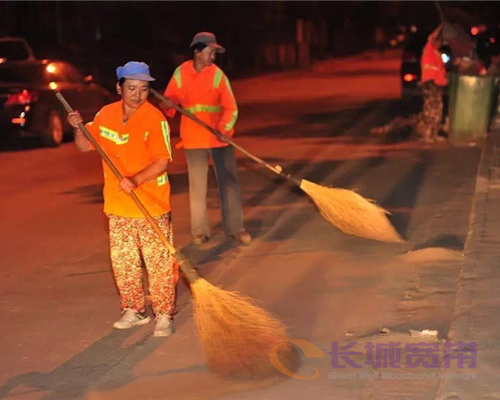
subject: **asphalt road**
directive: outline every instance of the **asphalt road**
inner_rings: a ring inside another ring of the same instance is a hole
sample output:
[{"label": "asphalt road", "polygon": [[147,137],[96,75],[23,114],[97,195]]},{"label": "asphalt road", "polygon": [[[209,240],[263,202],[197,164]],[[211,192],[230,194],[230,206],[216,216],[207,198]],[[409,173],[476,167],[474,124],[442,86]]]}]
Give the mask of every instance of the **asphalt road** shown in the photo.
[{"label": "asphalt road", "polygon": [[[238,158],[246,226],[255,239],[250,246],[237,246],[222,235],[216,190],[212,176],[208,202],[215,235],[212,240],[199,248],[190,243],[186,169],[182,151],[176,150],[170,176],[173,190],[172,201],[176,245],[182,247],[207,280],[226,289],[237,290],[253,298],[285,322],[292,337],[304,339],[324,351],[326,357],[305,361],[301,376],[308,376],[307,366],[314,366],[321,374],[316,380],[278,379],[259,381],[232,381],[221,379],[206,369],[191,315],[190,295],[181,282],[179,289],[179,313],[176,318],[177,334],[165,340],[151,338],[152,325],[125,332],[112,331],[111,325],[119,316],[119,304],[110,269],[105,218],[102,213],[102,185],[100,161],[96,154],[79,154],[70,142],[57,149],[42,149],[31,144],[3,143],[0,152],[0,238],[1,258],[0,281],[1,336],[0,397],[20,399],[87,399],[304,398],[432,398],[439,381],[384,381],[377,379],[332,380],[329,374],[333,371],[328,354],[332,342],[409,341],[408,329],[437,329],[441,339],[446,335],[454,305],[461,250],[467,234],[468,218],[479,150],[471,148],[452,149],[446,144],[428,147],[407,136],[370,137],[369,128],[405,111],[399,102],[398,57],[378,59],[365,56],[319,63],[311,71],[276,74],[234,82],[233,87],[241,109],[237,140],[245,148],[295,175],[321,184],[351,189],[391,210],[390,219],[407,242],[399,245],[378,243],[345,235],[324,221],[306,195],[239,154]],[[408,257],[408,250],[429,249],[417,258]],[[390,330],[389,336],[379,333],[384,326]]]}]

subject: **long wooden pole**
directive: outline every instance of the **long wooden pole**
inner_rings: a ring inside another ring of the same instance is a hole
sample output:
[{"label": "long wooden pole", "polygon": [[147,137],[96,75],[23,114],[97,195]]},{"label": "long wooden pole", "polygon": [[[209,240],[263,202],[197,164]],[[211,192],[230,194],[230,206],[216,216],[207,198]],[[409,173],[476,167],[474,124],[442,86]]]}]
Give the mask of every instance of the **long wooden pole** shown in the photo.
[{"label": "long wooden pole", "polygon": [[[133,200],[146,218],[167,248],[170,253],[176,258],[180,268],[190,282],[193,283],[200,277],[190,261],[183,255],[181,251],[176,250],[174,246],[169,241],[158,225],[142,203],[134,191],[129,194]],[[86,137],[103,159],[114,174],[120,181],[124,178],[123,176],[87,129],[83,123],[79,123],[78,126],[83,132]],[[68,113],[70,113],[74,111],[60,92],[56,92],[56,97],[62,104]]]}]

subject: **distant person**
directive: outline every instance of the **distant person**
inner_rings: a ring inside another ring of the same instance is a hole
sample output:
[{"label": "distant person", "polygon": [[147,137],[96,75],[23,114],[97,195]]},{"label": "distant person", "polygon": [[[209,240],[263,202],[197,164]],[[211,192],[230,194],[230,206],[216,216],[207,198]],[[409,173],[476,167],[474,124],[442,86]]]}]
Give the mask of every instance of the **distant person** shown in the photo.
[{"label": "distant person", "polygon": [[442,24],[437,29],[430,34],[423,50],[421,61],[421,87],[423,98],[423,103],[422,118],[417,127],[423,141],[427,143],[432,143],[445,139],[438,134],[442,126],[443,110],[443,99],[444,89],[447,84],[447,80],[445,64],[442,59],[440,48],[442,43],[441,38]]},{"label": "distant person", "polygon": [[[170,186],[166,171],[171,159],[169,127],[163,114],[147,101],[149,93],[149,82],[153,81],[147,64],[133,61],[117,68],[117,80],[116,89],[122,100],[105,106],[86,127],[125,178],[119,181],[104,161],[104,211],[109,219],[109,235],[112,268],[121,299],[122,316],[113,326],[117,329],[127,329],[148,323],[151,319],[146,313],[142,274],[142,260],[146,267],[153,311],[156,317],[154,336],[170,336],[174,331],[172,316],[174,312],[176,277],[173,257],[129,195],[133,189],[168,239],[173,242],[170,201]],[[76,110],[68,115],[68,121],[74,129],[75,143],[79,150],[85,152],[93,148],[77,125],[83,120]]]},{"label": "distant person", "polygon": [[427,42],[423,50],[421,61],[421,88],[423,99],[423,103],[422,112],[402,117],[395,118],[383,125],[370,129],[370,133],[375,134],[388,134],[391,132],[411,128],[420,138],[424,143],[432,143],[446,139],[438,134],[442,130],[446,130],[446,123],[442,125],[443,113],[443,98],[444,88],[447,83],[445,64],[441,57],[441,40],[440,35],[442,27],[441,24],[428,38]]},{"label": "distant person", "polygon": [[[180,134],[187,161],[189,180],[189,190],[191,221],[191,230],[195,244],[202,244],[210,240],[211,234],[206,205],[207,189],[208,159],[211,158],[215,171],[222,210],[222,218],[224,229],[226,234],[244,244],[251,243],[251,235],[244,229],[240,189],[234,148],[227,143],[219,140],[216,136],[187,117],[181,116]],[[224,135],[232,138],[238,114],[237,105],[228,79],[222,70],[214,64],[216,53],[224,53],[225,49],[217,43],[215,35],[208,32],[200,32],[194,36],[190,46],[193,58],[180,65],[175,71],[164,93],[169,100],[164,104],[169,109],[166,116],[175,117],[175,109],[171,108],[173,104],[180,104],[184,109]]]}]

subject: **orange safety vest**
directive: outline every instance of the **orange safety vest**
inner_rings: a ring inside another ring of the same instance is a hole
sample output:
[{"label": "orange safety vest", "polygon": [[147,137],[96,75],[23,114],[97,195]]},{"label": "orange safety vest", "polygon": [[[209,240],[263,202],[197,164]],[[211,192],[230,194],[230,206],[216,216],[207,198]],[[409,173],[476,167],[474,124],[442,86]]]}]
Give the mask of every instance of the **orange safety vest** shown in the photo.
[{"label": "orange safety vest", "polygon": [[[129,177],[134,175],[145,168],[153,162],[160,159],[171,160],[170,133],[169,126],[162,112],[148,102],[135,111],[126,123],[123,123],[123,101],[118,101],[102,108],[92,121],[86,125],[89,131],[123,176]],[[104,213],[133,218],[144,218],[142,213],[129,195],[120,190],[120,183],[108,166],[103,161],[104,183]],[[146,183],[134,190],[148,211],[154,216],[161,215],[170,212],[170,187],[167,172]]]},{"label": "orange safety vest", "polygon": [[421,82],[434,81],[435,85],[444,86],[447,84],[446,71],[445,66],[442,60],[440,51],[431,42],[427,42],[423,50],[421,61]]},{"label": "orange safety vest", "polygon": [[[193,61],[189,60],[180,65],[175,71],[164,93],[169,98],[202,121],[222,133],[230,136],[234,135],[234,128],[238,115],[237,105],[228,79],[222,70],[214,64],[204,68],[199,73],[195,70]],[[180,134],[183,145],[186,149],[223,147],[229,144],[219,141],[215,135],[188,118],[182,115],[180,129]],[[174,117],[175,111],[173,108],[167,111],[167,116]]]}]

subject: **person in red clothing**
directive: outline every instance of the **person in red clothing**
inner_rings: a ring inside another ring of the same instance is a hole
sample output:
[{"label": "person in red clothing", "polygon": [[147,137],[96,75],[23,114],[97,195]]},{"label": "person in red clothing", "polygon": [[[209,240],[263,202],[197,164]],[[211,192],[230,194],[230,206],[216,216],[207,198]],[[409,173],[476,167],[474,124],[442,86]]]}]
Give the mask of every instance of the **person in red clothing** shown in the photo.
[{"label": "person in red clothing", "polygon": [[[145,63],[133,61],[117,68],[117,91],[123,100],[105,106],[86,127],[124,177],[120,182],[104,161],[104,211],[109,219],[109,230],[111,261],[115,280],[120,293],[122,316],[113,326],[117,329],[126,329],[148,323],[151,319],[146,314],[142,275],[142,261],[146,267],[153,310],[156,317],[154,336],[170,336],[174,331],[172,316],[174,312],[176,277],[174,259],[128,193],[133,190],[170,241],[173,242],[170,201],[170,186],[166,170],[171,159],[170,133],[168,124],[162,112],[148,102],[149,82],[155,80],[150,76],[149,67]],[[75,143],[79,150],[85,152],[94,149],[77,125],[83,120],[77,111],[68,115],[68,121],[74,129]]]},{"label": "person in red clothing", "polygon": [[[215,171],[221,204],[223,225],[226,234],[244,244],[251,243],[251,237],[244,227],[243,220],[240,189],[234,148],[224,141],[219,140],[216,136],[187,117],[181,116],[180,134],[187,160],[189,180],[189,189],[191,220],[191,229],[195,244],[205,243],[211,236],[206,207],[207,187],[208,161],[211,158]],[[164,104],[167,109],[167,116],[175,117],[175,109],[171,108],[173,104],[180,104],[184,109],[224,135],[231,137],[234,135],[234,128],[238,115],[238,110],[229,80],[222,70],[214,62],[217,53],[224,53],[225,49],[217,43],[215,35],[208,32],[200,32],[194,36],[190,47],[193,53],[193,59],[185,62],[176,69],[164,93],[168,100]]]},{"label": "person in red clothing", "polygon": [[440,130],[443,116],[443,95],[447,82],[446,71],[440,50],[441,44],[441,40],[442,24],[436,30],[431,33],[423,50],[421,61],[421,87],[423,98],[423,104],[422,117],[417,127],[423,141],[427,143],[433,143],[443,138],[437,134]]}]

